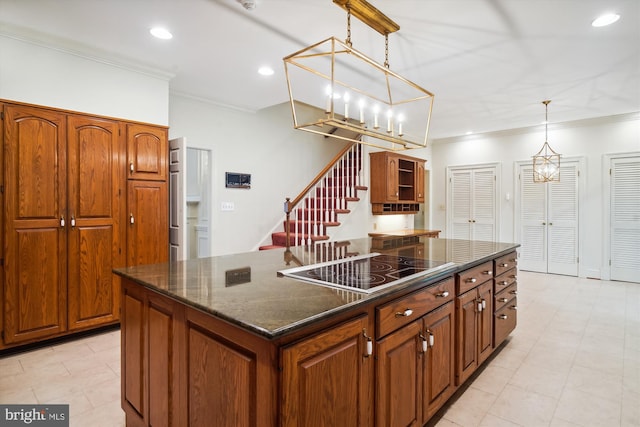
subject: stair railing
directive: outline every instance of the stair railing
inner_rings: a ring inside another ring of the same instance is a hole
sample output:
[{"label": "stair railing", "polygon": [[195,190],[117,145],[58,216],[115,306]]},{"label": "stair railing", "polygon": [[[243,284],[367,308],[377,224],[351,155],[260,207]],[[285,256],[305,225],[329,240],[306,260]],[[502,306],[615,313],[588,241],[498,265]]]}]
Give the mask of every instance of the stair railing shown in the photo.
[{"label": "stair railing", "polygon": [[[289,248],[292,233],[295,240],[294,246],[299,245],[299,239],[306,235],[306,244],[311,245],[313,241],[312,237],[320,234],[324,223],[329,222],[337,222],[337,217],[335,209],[346,209],[347,203],[347,197],[354,197],[357,193],[356,186],[360,185],[359,180],[358,168],[354,172],[347,169],[349,156],[360,166],[362,161],[360,156],[362,148],[358,143],[351,143],[344,147],[293,200],[286,198],[284,205],[285,218],[286,247]],[[333,196],[338,200],[334,202],[330,194],[329,177],[339,193]],[[302,206],[308,208],[306,217],[299,206],[301,202],[305,202]],[[291,212],[295,212],[293,230],[291,230]],[[306,221],[301,221],[301,214]],[[306,226],[300,226],[301,222]]]}]

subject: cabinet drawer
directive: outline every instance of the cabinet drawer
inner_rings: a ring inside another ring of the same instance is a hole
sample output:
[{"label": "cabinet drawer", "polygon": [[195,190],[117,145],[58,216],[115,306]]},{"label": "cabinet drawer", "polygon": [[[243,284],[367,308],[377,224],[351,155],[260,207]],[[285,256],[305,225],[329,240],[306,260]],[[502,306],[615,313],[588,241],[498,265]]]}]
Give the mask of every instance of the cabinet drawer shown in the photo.
[{"label": "cabinet drawer", "polygon": [[517,271],[515,268],[506,272],[494,278],[495,286],[495,294],[497,294],[508,287],[512,284],[516,282],[517,278]]},{"label": "cabinet drawer", "polygon": [[456,276],[456,289],[457,295],[460,295],[492,278],[493,278],[493,261],[489,261],[459,273]]},{"label": "cabinet drawer", "polygon": [[515,251],[495,259],[495,264],[494,268],[496,276],[501,274],[513,268],[517,267],[517,254]]},{"label": "cabinet drawer", "polygon": [[499,311],[506,303],[517,295],[517,282],[513,282],[513,283],[500,291],[494,293],[495,297],[494,308],[495,311]]},{"label": "cabinet drawer", "polygon": [[454,297],[454,284],[453,277],[436,283],[428,287],[415,292],[376,308],[376,321],[377,339],[421,317],[425,314],[453,299]]},{"label": "cabinet drawer", "polygon": [[495,312],[494,327],[494,344],[496,347],[515,329],[517,321],[517,298],[514,297],[499,310]]}]

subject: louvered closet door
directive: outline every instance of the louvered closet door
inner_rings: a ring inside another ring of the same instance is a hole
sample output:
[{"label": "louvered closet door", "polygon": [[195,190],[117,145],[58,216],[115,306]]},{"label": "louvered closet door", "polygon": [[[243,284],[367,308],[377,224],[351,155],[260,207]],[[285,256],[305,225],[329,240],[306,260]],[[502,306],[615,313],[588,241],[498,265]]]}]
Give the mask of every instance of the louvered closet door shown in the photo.
[{"label": "louvered closet door", "polygon": [[449,237],[455,239],[496,241],[496,221],[496,167],[488,167],[487,168],[467,169],[454,170],[450,172],[449,179],[450,186],[449,197],[451,201],[451,217]]},{"label": "louvered closet door", "polygon": [[520,268],[524,270],[578,276],[578,166],[577,162],[567,162],[561,166],[560,182],[550,183],[534,183],[532,165],[522,165],[520,172],[520,213],[521,235]]},{"label": "louvered closet door", "polygon": [[640,282],[640,157],[631,157],[627,158],[611,159],[610,217],[611,265],[610,276],[612,280],[618,280],[636,282]]}]

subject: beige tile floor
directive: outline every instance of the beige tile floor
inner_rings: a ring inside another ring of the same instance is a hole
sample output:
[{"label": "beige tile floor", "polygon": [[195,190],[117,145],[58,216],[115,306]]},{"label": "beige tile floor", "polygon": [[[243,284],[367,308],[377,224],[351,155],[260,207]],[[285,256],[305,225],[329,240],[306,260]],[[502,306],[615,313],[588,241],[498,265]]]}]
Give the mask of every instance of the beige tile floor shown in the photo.
[{"label": "beige tile floor", "polygon": [[[520,271],[519,276],[518,325],[508,342],[472,380],[470,384],[430,423],[438,427],[461,426],[537,426],[565,427],[588,426],[640,426],[640,284],[603,281]],[[0,403],[70,403],[70,426],[111,427],[124,426],[124,417],[120,405],[119,331],[112,331],[22,353],[0,357]]]}]

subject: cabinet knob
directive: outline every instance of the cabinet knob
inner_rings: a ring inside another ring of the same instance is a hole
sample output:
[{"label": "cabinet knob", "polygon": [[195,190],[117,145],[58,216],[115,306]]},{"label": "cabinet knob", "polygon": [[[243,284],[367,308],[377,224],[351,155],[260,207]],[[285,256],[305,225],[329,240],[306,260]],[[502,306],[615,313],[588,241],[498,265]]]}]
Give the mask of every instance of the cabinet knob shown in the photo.
[{"label": "cabinet knob", "polygon": [[491,275],[493,274],[492,270],[486,270],[488,271],[484,271],[483,274],[486,275]]},{"label": "cabinet knob", "polygon": [[508,317],[507,315],[503,314],[497,317],[502,320],[506,320]]},{"label": "cabinet knob", "polygon": [[508,284],[508,281],[504,281],[500,282],[500,285],[505,286]]},{"label": "cabinet knob", "polygon": [[438,293],[434,296],[441,298],[445,298],[449,296],[449,292],[448,291],[445,291]]},{"label": "cabinet knob", "polygon": [[512,290],[508,293],[515,295],[517,295],[517,290]]},{"label": "cabinet knob", "polygon": [[129,169],[131,174],[132,173],[134,172],[134,166],[133,162],[130,162]]},{"label": "cabinet knob", "polygon": [[510,309],[515,310],[517,310],[517,306],[514,305],[510,307]]},{"label": "cabinet knob", "polygon": [[76,225],[76,221],[74,216],[72,214],[71,221],[71,227],[75,227]]},{"label": "cabinet knob", "polygon": [[395,317],[408,317],[412,315],[413,314],[413,310],[411,309],[407,309],[403,312],[397,312],[395,313]]},{"label": "cabinet knob", "polygon": [[482,312],[483,310],[482,302],[478,301],[477,306],[477,312]]},{"label": "cabinet knob", "polygon": [[134,217],[132,213],[130,213],[130,224],[134,224],[135,222],[135,221]]},{"label": "cabinet knob", "polygon": [[478,280],[475,278],[468,278],[467,280],[466,278],[466,283],[474,283]]},{"label": "cabinet knob", "polygon": [[60,221],[60,227],[64,227],[65,225],[65,221],[64,216],[61,216]]},{"label": "cabinet knob", "polygon": [[508,267],[508,263],[503,263],[499,265],[501,266],[499,267],[504,267],[504,268]]},{"label": "cabinet knob", "polygon": [[481,301],[482,308],[483,310],[486,309],[486,301],[487,300],[483,299]]},{"label": "cabinet knob", "polygon": [[433,349],[434,343],[434,337],[433,333],[431,333],[428,329],[427,331],[428,335],[429,347],[432,347]]},{"label": "cabinet knob", "polygon": [[504,303],[508,301],[508,299],[506,298],[499,298],[498,301]]}]

